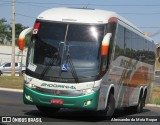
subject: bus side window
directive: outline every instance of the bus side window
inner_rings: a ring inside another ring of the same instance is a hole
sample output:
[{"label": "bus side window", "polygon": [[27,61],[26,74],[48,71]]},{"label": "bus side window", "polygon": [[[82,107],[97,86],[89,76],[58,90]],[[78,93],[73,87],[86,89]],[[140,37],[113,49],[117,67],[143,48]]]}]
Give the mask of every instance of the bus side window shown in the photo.
[{"label": "bus side window", "polygon": [[117,33],[115,49],[114,60],[118,58],[120,56],[124,55],[124,27],[123,27],[120,25],[118,25],[118,28],[117,31],[118,29]]},{"label": "bus side window", "polygon": [[132,45],[133,37],[132,39],[133,35],[132,37],[132,31],[131,31],[127,29],[123,30],[125,31],[125,54],[124,55],[129,58],[133,57],[132,56],[132,50],[131,47],[132,49]]}]

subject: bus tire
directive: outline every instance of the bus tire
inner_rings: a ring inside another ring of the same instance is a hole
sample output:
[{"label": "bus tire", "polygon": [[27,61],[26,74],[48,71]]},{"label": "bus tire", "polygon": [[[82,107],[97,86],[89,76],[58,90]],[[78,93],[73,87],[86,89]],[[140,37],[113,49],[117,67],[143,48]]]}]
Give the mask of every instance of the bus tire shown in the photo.
[{"label": "bus tire", "polygon": [[137,113],[141,113],[143,109],[143,103],[142,98],[140,99],[139,100],[136,110]]},{"label": "bus tire", "polygon": [[145,107],[145,103],[147,94],[147,89],[144,93],[142,100],[142,106]]},{"label": "bus tire", "polygon": [[138,105],[133,107],[132,106],[132,111],[135,113],[141,113],[143,109],[143,102],[142,93],[139,98]]},{"label": "bus tire", "polygon": [[47,115],[51,115],[58,112],[60,109],[60,108],[47,107],[43,106],[36,105],[37,109],[42,113],[46,114]]},{"label": "bus tire", "polygon": [[106,109],[104,110],[102,114],[104,114],[102,115],[108,118],[106,119],[110,119],[112,116],[114,112],[115,108],[115,100],[113,94],[110,94],[108,98]]}]

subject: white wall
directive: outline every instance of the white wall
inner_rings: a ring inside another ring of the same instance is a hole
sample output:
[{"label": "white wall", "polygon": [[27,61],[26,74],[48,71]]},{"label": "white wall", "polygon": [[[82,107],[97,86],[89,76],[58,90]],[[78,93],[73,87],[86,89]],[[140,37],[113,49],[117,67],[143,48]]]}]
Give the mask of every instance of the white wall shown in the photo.
[{"label": "white wall", "polygon": [[[12,46],[6,46],[0,45],[0,64],[4,63],[5,62],[11,62],[11,57],[12,59],[11,55],[12,51]],[[21,56],[17,56],[20,55],[22,55],[20,52],[19,48],[17,47],[15,47],[15,56],[16,54],[15,58],[15,62],[21,62]],[[25,64],[26,62],[27,49],[26,48],[23,52],[23,55],[24,55],[22,59],[22,63]]]}]

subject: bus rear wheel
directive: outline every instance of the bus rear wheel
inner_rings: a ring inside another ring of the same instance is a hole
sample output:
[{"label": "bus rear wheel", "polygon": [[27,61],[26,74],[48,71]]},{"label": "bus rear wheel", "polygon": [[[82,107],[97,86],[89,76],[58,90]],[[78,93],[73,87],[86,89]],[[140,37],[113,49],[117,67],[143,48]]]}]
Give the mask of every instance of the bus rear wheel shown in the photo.
[{"label": "bus rear wheel", "polygon": [[60,109],[61,108],[56,108],[50,107],[40,106],[36,105],[37,109],[42,113],[46,114],[47,115],[51,115],[58,112]]},{"label": "bus rear wheel", "polygon": [[142,93],[139,98],[138,103],[136,106],[131,107],[131,111],[134,113],[141,113],[143,110],[143,102]]},{"label": "bus rear wheel", "polygon": [[140,97],[138,104],[135,108],[136,113],[141,113],[143,109],[143,102],[141,98]]}]

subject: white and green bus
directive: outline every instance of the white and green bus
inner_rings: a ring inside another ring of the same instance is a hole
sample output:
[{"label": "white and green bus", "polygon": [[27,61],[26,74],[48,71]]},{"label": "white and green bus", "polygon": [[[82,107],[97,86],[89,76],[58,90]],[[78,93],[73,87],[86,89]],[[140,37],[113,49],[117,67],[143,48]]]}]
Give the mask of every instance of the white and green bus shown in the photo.
[{"label": "white and green bus", "polygon": [[116,108],[124,107],[131,107],[136,112],[141,112],[143,107],[145,106],[146,101],[149,91],[149,85],[153,82],[154,76],[155,53],[156,49],[154,42],[152,39],[146,36],[134,25],[114,12],[94,9],[74,8],[54,8],[42,12],[36,19],[34,26],[23,31],[21,33],[19,37],[19,47],[22,51],[24,47],[24,40],[27,33],[31,32],[31,39],[28,50],[26,65],[26,74],[24,77],[24,90],[23,95],[24,103],[27,104],[36,105],[38,109],[44,113],[54,113],[60,110],[60,108],[71,108],[87,110],[98,111],[107,116],[112,116]]}]

